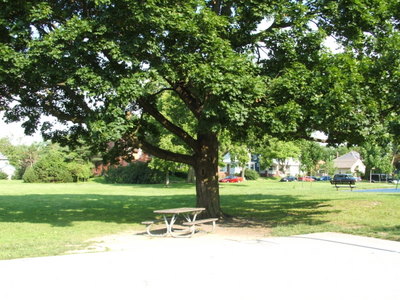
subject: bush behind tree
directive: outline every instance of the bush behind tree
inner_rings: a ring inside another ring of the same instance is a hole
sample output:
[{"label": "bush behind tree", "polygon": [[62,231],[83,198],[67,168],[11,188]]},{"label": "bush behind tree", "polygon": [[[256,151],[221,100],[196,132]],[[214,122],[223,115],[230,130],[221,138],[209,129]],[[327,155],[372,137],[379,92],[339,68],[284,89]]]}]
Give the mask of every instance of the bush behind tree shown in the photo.
[{"label": "bush behind tree", "polygon": [[147,163],[141,162],[136,162],[125,166],[111,167],[105,174],[105,178],[106,182],[111,183],[117,183],[140,184],[151,184],[160,183],[164,182],[165,177],[164,173],[158,170],[150,168]]},{"label": "bush behind tree", "polygon": [[173,171],[173,176],[176,176],[178,178],[187,179],[188,175],[188,172],[182,171],[175,171],[174,173]]},{"label": "bush behind tree", "polygon": [[68,166],[64,161],[62,156],[58,153],[51,152],[38,160],[32,167],[28,168],[23,177],[24,182],[30,183],[37,182],[41,182],[45,183],[52,182],[72,182],[73,178]]},{"label": "bush behind tree", "polygon": [[5,173],[1,171],[0,172],[0,180],[8,179],[8,175]]},{"label": "bush behind tree", "polygon": [[254,170],[249,169],[245,169],[245,176],[246,180],[257,180],[260,176],[258,172]]},{"label": "bush behind tree", "polygon": [[40,182],[39,178],[37,174],[33,168],[34,167],[28,167],[25,171],[25,172],[22,177],[23,181],[27,183],[35,183]]},{"label": "bush behind tree", "polygon": [[76,182],[83,181],[87,181],[92,175],[93,164],[89,162],[82,162],[72,161],[74,162],[67,163],[67,167],[73,178],[73,181]]}]

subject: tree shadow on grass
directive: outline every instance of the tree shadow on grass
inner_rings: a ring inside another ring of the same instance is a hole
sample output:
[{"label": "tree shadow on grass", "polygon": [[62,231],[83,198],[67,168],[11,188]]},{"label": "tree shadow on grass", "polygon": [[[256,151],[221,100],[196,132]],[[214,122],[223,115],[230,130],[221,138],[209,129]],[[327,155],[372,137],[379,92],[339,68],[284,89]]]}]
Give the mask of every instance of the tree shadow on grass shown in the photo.
[{"label": "tree shadow on grass", "polygon": [[[191,194],[180,195],[144,196],[81,194],[30,194],[19,196],[0,196],[0,222],[22,222],[51,224],[53,226],[72,226],[73,222],[95,221],[102,222],[127,223],[125,224],[139,223],[146,220],[153,220],[156,216],[153,210],[177,207],[195,207],[195,196]],[[247,195],[237,195],[221,196],[222,207],[225,212],[242,220],[240,224],[228,219],[223,221],[224,226],[273,227],[278,225],[301,224],[319,224],[323,223],[321,216],[333,212],[324,200],[303,200],[297,197],[284,195],[270,196],[263,194],[249,194]]]},{"label": "tree shadow on grass", "polygon": [[142,196],[108,195],[88,194],[84,195],[68,194],[48,194],[46,195],[34,194],[19,196],[0,196],[0,222],[18,222],[41,223],[50,224],[54,226],[71,226],[73,222],[88,221],[92,221],[122,223],[139,223],[146,220],[155,219],[154,210],[174,207],[195,206],[195,197],[191,195],[155,196]]},{"label": "tree shadow on grass", "polygon": [[185,182],[184,180],[177,182],[172,181],[169,185],[164,184],[166,183],[150,184],[140,184],[120,183],[112,183],[106,182],[105,178],[95,178],[90,181],[96,182],[95,183],[119,187],[128,187],[130,186],[134,188],[139,186],[142,189],[150,188],[155,189],[163,189],[167,188],[182,189],[188,189],[186,188],[191,187],[195,188],[195,184]]},{"label": "tree shadow on grass", "polygon": [[[227,227],[270,227],[305,224],[310,225],[320,225],[327,222],[323,217],[325,215],[338,212],[338,210],[333,210],[327,200],[305,200],[298,197],[286,195],[276,195],[255,194],[251,195],[236,195],[222,196],[223,209],[227,214],[235,216],[239,216],[239,218],[227,219],[223,224]],[[229,198],[229,201],[224,201],[225,198]]]}]

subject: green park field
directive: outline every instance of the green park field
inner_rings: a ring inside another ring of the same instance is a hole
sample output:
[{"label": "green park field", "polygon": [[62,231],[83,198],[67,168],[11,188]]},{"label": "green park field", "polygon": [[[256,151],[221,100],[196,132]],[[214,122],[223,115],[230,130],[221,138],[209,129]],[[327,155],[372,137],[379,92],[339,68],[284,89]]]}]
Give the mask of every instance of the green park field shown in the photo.
[{"label": "green park field", "polygon": [[[158,209],[195,205],[195,185],[180,183],[172,184],[169,188],[162,185],[130,185],[106,184],[99,180],[82,183],[58,184],[29,184],[18,181],[9,181],[1,180],[0,185],[0,259],[8,259],[65,254],[69,251],[83,249],[89,245],[88,240],[101,236],[132,230],[144,230],[141,221],[154,219],[153,210]],[[375,192],[362,193],[345,189],[338,191],[327,182],[299,182],[283,183],[272,180],[261,179],[237,184],[220,184],[221,203],[224,213],[250,221],[251,226],[263,226],[271,229],[271,235],[279,236],[330,231],[348,233],[400,241],[400,193],[391,193]],[[357,189],[394,188],[393,184],[381,184],[357,183]]]}]

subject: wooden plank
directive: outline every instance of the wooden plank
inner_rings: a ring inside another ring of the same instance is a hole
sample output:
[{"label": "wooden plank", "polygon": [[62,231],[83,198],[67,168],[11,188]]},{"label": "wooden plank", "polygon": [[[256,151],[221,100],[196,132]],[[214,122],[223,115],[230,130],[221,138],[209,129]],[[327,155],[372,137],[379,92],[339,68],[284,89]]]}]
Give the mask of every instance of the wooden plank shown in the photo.
[{"label": "wooden plank", "polygon": [[218,220],[218,218],[210,218],[208,219],[204,219],[188,222],[181,223],[184,225],[194,225],[201,224],[205,223],[214,222]]},{"label": "wooden plank", "polygon": [[141,224],[148,225],[154,224],[154,221],[145,221],[141,222]]},{"label": "wooden plank", "polygon": [[205,208],[193,208],[183,207],[181,208],[176,208],[159,210],[155,210],[154,213],[163,214],[172,214],[189,213],[193,213],[200,212],[205,210]]}]

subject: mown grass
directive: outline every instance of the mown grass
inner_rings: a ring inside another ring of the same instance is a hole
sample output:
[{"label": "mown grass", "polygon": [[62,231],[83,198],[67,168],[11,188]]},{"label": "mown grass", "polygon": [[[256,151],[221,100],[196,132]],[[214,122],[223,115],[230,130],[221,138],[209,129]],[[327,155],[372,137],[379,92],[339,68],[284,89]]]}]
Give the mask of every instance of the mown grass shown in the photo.
[{"label": "mown grass", "polygon": [[[230,187],[229,196],[223,191],[223,203],[228,204],[227,211],[235,215],[239,215],[245,218],[252,219],[255,224],[272,228],[272,235],[283,236],[316,232],[330,231],[356,234],[400,241],[400,193],[385,193],[379,192],[361,193],[345,189],[338,191],[327,182],[298,182],[292,183],[268,182],[263,185],[261,181],[250,187],[246,193],[238,187]],[[393,188],[393,185],[383,184],[357,183],[357,189]]]},{"label": "mown grass", "polygon": [[[193,185],[181,183],[173,185],[167,188],[162,185],[119,185],[93,181],[88,183],[72,184],[27,184],[17,181],[4,181],[0,182],[0,259],[54,255],[59,255],[71,250],[81,249],[88,245],[87,240],[99,236],[116,233],[132,229],[144,229],[140,222],[144,220],[154,219],[153,210],[157,209],[195,205],[195,189]],[[332,231],[364,235],[400,241],[400,193],[358,193],[347,190],[337,191],[329,183],[319,182],[311,183],[307,182],[283,183],[262,179],[238,184],[222,184],[220,189],[222,208],[228,214],[250,220],[249,226],[262,226],[271,228],[272,235],[288,235],[327,231]],[[367,188],[390,187],[386,185],[360,183],[358,189]]]}]

